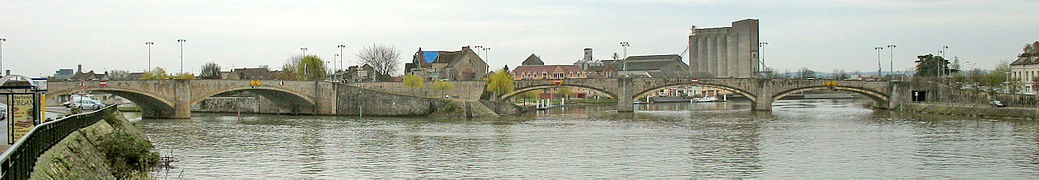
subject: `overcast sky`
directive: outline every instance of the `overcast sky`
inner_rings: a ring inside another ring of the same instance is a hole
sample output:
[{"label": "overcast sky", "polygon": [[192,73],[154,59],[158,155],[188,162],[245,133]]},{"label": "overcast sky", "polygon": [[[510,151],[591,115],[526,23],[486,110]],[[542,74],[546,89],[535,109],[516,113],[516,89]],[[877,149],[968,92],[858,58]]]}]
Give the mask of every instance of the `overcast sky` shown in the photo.
[{"label": "overcast sky", "polygon": [[[857,1],[738,1],[717,0],[603,1],[365,1],[352,2],[332,1],[213,1],[209,0],[145,1],[38,1],[0,0],[0,38],[8,39],[3,44],[3,69],[10,69],[16,74],[49,76],[60,68],[73,68],[80,63],[87,70],[115,70],[143,71],[147,65],[147,41],[153,41],[152,64],[174,72],[179,71],[179,39],[184,38],[184,71],[197,73],[204,62],[216,62],[226,69],[267,65],[277,68],[288,58],[301,53],[300,47],[308,47],[308,53],[330,60],[340,44],[346,45],[344,64],[356,64],[356,52],[363,46],[380,44],[398,47],[405,63],[417,49],[454,51],[468,45],[482,45],[491,48],[486,59],[492,68],[515,67],[531,53],[537,54],[548,64],[571,64],[582,57],[582,48],[593,47],[596,58],[607,59],[614,53],[621,53],[620,41],[629,41],[628,55],[683,53],[691,24],[701,28],[729,26],[732,21],[750,18],[760,19],[760,39],[769,43],[763,54],[768,65],[779,71],[807,68],[828,73],[835,69],[868,72],[877,71],[877,55],[874,46],[893,44],[899,46],[894,50],[895,70],[909,70],[916,55],[935,53],[944,45],[949,46],[947,57],[957,56],[964,65],[989,69],[999,62],[1013,59],[1027,42],[1039,41],[1039,0],[975,1],[971,0]],[[885,72],[889,51],[883,53]]]}]

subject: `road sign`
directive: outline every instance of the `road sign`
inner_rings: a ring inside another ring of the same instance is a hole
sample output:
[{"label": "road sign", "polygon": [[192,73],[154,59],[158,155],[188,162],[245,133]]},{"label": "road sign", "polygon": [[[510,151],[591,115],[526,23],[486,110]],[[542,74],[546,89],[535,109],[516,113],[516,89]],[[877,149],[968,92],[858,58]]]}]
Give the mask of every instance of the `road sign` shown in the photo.
[{"label": "road sign", "polygon": [[280,81],[280,85],[283,86],[285,85],[285,81]]},{"label": "road sign", "polygon": [[690,82],[695,83],[699,83],[699,80],[695,78],[694,78],[690,80],[692,81]]},{"label": "road sign", "polygon": [[77,85],[80,87],[85,87],[86,86],[85,81],[86,80],[81,80],[79,84]]},{"label": "road sign", "polygon": [[106,86],[107,85],[107,81],[106,80],[102,80],[98,82],[100,86]]},{"label": "road sign", "polygon": [[554,79],[553,82],[554,84],[558,85],[563,83],[565,81],[562,79]]}]

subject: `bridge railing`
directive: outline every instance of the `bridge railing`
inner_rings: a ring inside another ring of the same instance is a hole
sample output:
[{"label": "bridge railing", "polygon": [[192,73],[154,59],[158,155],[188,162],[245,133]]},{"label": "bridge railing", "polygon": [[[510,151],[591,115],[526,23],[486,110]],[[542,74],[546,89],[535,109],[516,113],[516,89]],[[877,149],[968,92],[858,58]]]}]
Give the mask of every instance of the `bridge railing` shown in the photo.
[{"label": "bridge railing", "polygon": [[38,125],[32,129],[7,149],[0,157],[0,174],[3,180],[14,179],[29,179],[35,164],[39,156],[73,132],[96,123],[102,119],[104,115],[111,113],[117,109],[117,105],[111,105],[106,107],[92,112],[73,115]]}]

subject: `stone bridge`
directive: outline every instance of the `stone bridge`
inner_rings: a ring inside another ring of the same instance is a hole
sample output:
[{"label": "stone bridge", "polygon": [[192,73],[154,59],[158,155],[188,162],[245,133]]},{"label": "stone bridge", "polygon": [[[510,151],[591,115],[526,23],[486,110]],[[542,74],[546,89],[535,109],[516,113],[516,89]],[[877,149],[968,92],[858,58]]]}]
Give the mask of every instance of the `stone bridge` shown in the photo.
[{"label": "stone bridge", "polygon": [[586,88],[605,93],[617,100],[618,106],[618,111],[629,112],[634,110],[633,102],[635,98],[652,91],[671,86],[690,85],[697,85],[718,88],[738,93],[752,100],[752,109],[760,111],[770,111],[774,101],[788,95],[811,90],[823,90],[827,89],[853,92],[864,95],[874,100],[876,107],[889,108],[897,107],[902,102],[910,99],[910,87],[907,83],[887,82],[852,81],[788,79],[699,79],[695,82],[688,78],[620,78],[618,79],[564,79],[562,84],[557,84],[551,79],[529,80],[518,80],[514,82],[515,92],[498,96],[499,99],[507,99],[526,91],[564,86]]},{"label": "stone bridge", "polygon": [[224,93],[245,91],[254,93],[269,99],[279,106],[279,109],[292,113],[329,115],[336,114],[337,102],[337,85],[331,82],[311,81],[296,81],[262,80],[258,84],[250,80],[130,80],[128,81],[108,81],[103,85],[98,81],[75,82],[57,81],[48,82],[48,96],[55,96],[66,95],[81,91],[88,91],[108,93],[125,98],[133,102],[141,109],[143,117],[156,118],[191,118],[191,106],[209,97]]}]

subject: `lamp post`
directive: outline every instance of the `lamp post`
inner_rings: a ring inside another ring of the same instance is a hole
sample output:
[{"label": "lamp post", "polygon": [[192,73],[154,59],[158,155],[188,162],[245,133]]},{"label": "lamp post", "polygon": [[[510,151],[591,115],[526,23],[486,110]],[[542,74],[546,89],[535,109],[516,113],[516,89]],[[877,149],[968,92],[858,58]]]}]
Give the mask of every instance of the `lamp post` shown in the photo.
[{"label": "lamp post", "polygon": [[485,57],[484,55],[485,59],[485,62],[489,62],[489,50],[491,50],[491,48],[487,47],[483,47],[482,50],[484,51]]},{"label": "lamp post", "polygon": [[2,43],[7,40],[4,38],[0,38],[0,76],[3,76],[2,71],[3,73],[2,54]]},{"label": "lamp post", "polygon": [[148,68],[145,70],[146,72],[151,70],[152,69],[151,60],[151,46],[155,43],[153,42],[145,42],[145,43],[148,47]]},{"label": "lamp post", "polygon": [[339,68],[341,69],[345,69],[344,65],[343,64],[343,59],[345,56],[345,54],[343,54],[343,48],[347,47],[346,46],[341,44],[337,46],[340,50],[340,55],[342,55],[342,57],[340,57],[339,64]]},{"label": "lamp post", "polygon": [[764,54],[765,46],[768,45],[768,42],[759,42],[760,51],[759,55],[760,63],[758,68],[758,72],[761,72],[762,68],[763,70],[765,66],[765,61]]},{"label": "lamp post", "polygon": [[620,44],[622,47],[624,55],[623,65],[622,67],[622,71],[626,71],[627,58],[627,54],[626,49],[630,46],[629,42],[620,42]]},{"label": "lamp post", "polygon": [[878,66],[878,79],[879,81],[882,76],[882,71],[881,58],[880,51],[884,48],[882,47],[875,47],[876,52],[877,50]]},{"label": "lamp post", "polygon": [[[889,71],[894,71],[893,66],[893,51],[896,46],[896,45],[893,44],[885,46],[888,48],[888,49],[890,53],[889,58]],[[891,80],[893,81],[894,79],[892,78]]]},{"label": "lamp post", "polygon": [[184,39],[179,39],[177,40],[180,44],[180,74],[183,74],[183,44],[187,41]]},{"label": "lamp post", "polygon": [[306,55],[305,53],[307,49],[308,50],[309,49],[305,47],[301,47],[303,48],[300,48],[302,52],[301,54],[304,58]]}]

